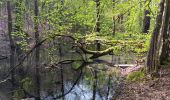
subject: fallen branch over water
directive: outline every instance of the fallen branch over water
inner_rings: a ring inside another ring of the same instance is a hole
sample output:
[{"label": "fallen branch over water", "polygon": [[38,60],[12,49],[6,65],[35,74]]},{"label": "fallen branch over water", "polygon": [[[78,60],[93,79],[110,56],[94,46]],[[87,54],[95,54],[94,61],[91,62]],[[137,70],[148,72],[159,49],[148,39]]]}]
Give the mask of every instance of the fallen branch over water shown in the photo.
[{"label": "fallen branch over water", "polygon": [[77,47],[81,49],[80,50],[84,51],[82,52],[88,54],[92,54],[92,57],[91,55],[90,59],[94,59],[108,54],[112,52],[113,51],[113,47],[107,49],[102,51],[94,51],[86,49],[82,43],[77,40],[77,39],[72,36],[67,34],[63,35],[57,34],[52,35],[54,36],[48,37],[39,42],[38,44],[34,45],[34,47],[25,54],[17,65],[12,68],[8,69],[10,70],[8,71],[5,79],[0,81],[0,84],[6,82],[8,78],[9,78],[12,71],[16,69],[20,66],[22,65],[25,60],[36,48],[41,46],[43,43],[52,39],[55,39],[57,37],[66,37],[72,39]]},{"label": "fallen branch over water", "polygon": [[115,48],[112,47],[102,51],[94,51],[86,49],[84,46],[79,44],[78,46],[84,53],[88,54],[92,54],[92,57],[91,55],[90,59],[94,59],[108,54],[114,51],[112,50]]}]

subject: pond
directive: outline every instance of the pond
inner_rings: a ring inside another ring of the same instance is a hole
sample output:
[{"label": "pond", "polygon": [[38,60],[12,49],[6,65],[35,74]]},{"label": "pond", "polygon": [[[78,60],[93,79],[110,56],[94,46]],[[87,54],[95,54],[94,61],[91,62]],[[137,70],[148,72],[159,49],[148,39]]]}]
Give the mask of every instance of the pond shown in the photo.
[{"label": "pond", "polygon": [[[83,62],[82,59],[86,59],[91,55],[84,54],[79,50],[81,52],[76,52],[70,45],[70,41],[66,41],[62,40],[65,42],[60,42],[65,44],[54,43],[48,44],[50,46],[43,47],[42,45],[40,52],[40,59],[39,70],[38,75],[36,71],[35,60],[35,52],[32,52],[15,71],[14,76],[16,80],[9,79],[5,82],[0,84],[0,100],[12,100],[10,99],[18,100],[22,99],[27,98],[26,100],[35,100],[35,97],[37,100],[41,99],[42,100],[110,100],[116,98],[120,91],[121,84],[122,78],[118,75],[116,70],[113,66],[114,64],[127,63],[132,63],[132,57],[130,60],[126,60],[127,57],[120,56],[118,57],[112,55],[108,55],[100,57],[99,59]],[[5,59],[7,60],[0,61],[0,78],[2,81],[10,68],[9,63],[9,59]],[[56,64],[54,63],[65,60],[74,60],[73,62],[69,62],[60,64]],[[17,56],[16,58],[15,66],[19,63]],[[94,46],[91,46],[92,50],[94,50]]]},{"label": "pond", "polygon": [[[121,78],[113,74],[109,74],[109,70],[112,66],[107,65],[103,63],[90,63],[76,62],[72,62],[74,63],[60,65],[58,68],[51,69],[42,67],[40,71],[40,80],[39,84],[40,88],[40,96],[42,100],[92,100],[90,99],[97,100],[110,100],[111,98],[115,98],[116,95],[119,90],[120,82]],[[20,75],[23,73],[19,72],[21,73],[16,75],[18,75],[16,81],[15,90],[11,92],[11,86],[10,82],[5,83],[1,85],[0,90],[0,100],[7,100],[12,98],[12,94],[16,100],[19,100],[25,98],[30,98],[30,100],[35,100],[34,99],[36,89],[35,84],[35,75],[31,73],[28,73],[24,72],[24,75]],[[31,98],[32,95],[32,99]]]}]

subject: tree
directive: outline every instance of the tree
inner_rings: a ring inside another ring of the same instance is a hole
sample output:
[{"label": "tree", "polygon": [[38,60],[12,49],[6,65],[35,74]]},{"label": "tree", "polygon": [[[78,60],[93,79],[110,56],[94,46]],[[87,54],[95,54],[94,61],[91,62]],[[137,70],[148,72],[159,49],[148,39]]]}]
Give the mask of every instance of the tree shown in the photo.
[{"label": "tree", "polygon": [[[36,69],[35,67],[36,73],[36,100],[40,100],[40,79],[39,66],[40,62],[39,64],[40,59],[39,55],[40,57],[40,47],[36,47],[35,52],[35,63]],[[38,26],[39,28],[38,20],[39,22],[38,17],[39,13],[38,6],[38,0],[34,0],[34,13],[35,17],[34,20],[34,24],[35,38],[35,43],[37,46],[40,41],[39,38],[39,30]]]},{"label": "tree", "polygon": [[[113,21],[113,25],[112,34],[114,37],[116,30],[116,23],[115,16],[114,15],[112,19]],[[115,8],[115,0],[112,1],[113,5],[113,12]]]},{"label": "tree", "polygon": [[163,34],[162,39],[163,37],[162,50],[160,57],[160,63],[163,64],[165,64],[163,63],[169,60],[169,54],[170,54],[169,50],[169,46],[170,42],[169,43],[170,29],[170,2],[169,1],[165,1],[167,2],[166,5],[166,10],[167,8],[166,13],[164,13],[165,18],[164,19],[164,29],[163,27],[161,33]]},{"label": "tree", "polygon": [[[14,60],[15,62],[15,44],[12,37],[12,21],[11,6],[10,1],[7,1],[7,5],[8,17],[8,33],[10,44],[10,68],[13,69],[15,65]],[[14,70],[12,70],[11,73],[11,77],[12,89],[13,92],[14,88],[14,83],[15,85],[14,80],[15,82],[14,74]]]},{"label": "tree", "polygon": [[18,61],[22,60],[20,58],[20,56],[23,52],[25,48],[26,50],[26,44],[27,44],[26,42],[27,36],[23,30],[24,30],[24,17],[23,19],[24,11],[23,4],[23,0],[16,0],[15,3],[15,8],[14,13],[15,17],[14,30],[13,35],[15,42],[16,46],[15,50],[18,57]]},{"label": "tree", "polygon": [[160,63],[161,65],[160,61],[161,62],[168,60],[169,56],[169,51],[168,47],[169,49],[169,44],[168,40],[169,36],[169,22],[170,18],[169,14],[170,8],[170,1],[168,0],[161,0],[159,6],[159,11],[157,16],[156,23],[154,29],[152,33],[150,48],[148,53],[147,62],[148,71],[152,74],[152,73],[156,73],[157,74],[160,68]]},{"label": "tree", "polygon": [[151,0],[145,0],[146,8],[145,6],[144,13],[143,26],[142,33],[148,33],[150,26],[151,17],[149,16],[150,14],[150,7],[149,7]]},{"label": "tree", "polygon": [[96,32],[100,32],[101,28],[100,30],[100,0],[96,0],[96,25],[95,30]]},{"label": "tree", "polygon": [[162,24],[162,17],[164,9],[164,4],[165,0],[161,0],[160,4],[159,5],[159,11],[157,16],[155,25],[154,29],[152,33],[150,47],[149,52],[148,50],[147,63],[148,70],[149,72],[153,72],[157,71],[158,63],[160,61],[156,61],[159,59],[156,58],[157,56],[156,57],[157,53],[156,55],[158,48],[157,50],[157,45],[158,41],[157,41],[159,36],[159,32]]}]

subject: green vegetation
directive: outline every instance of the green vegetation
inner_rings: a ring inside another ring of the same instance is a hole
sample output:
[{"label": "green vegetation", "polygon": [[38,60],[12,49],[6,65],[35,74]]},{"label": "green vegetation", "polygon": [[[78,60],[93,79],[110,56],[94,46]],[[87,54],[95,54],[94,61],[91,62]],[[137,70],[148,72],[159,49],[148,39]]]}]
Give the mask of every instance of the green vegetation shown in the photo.
[{"label": "green vegetation", "polygon": [[[39,12],[38,21],[41,26],[41,37],[50,37],[54,34],[69,34],[73,36],[78,39],[85,39],[86,43],[91,43],[98,39],[108,47],[110,44],[115,47],[115,53],[121,50],[125,49],[127,52],[132,51],[136,53],[146,52],[148,48],[149,41],[149,34],[141,34],[142,26],[143,18],[142,18],[145,6],[150,2],[146,2],[137,0],[130,1],[116,0],[115,1],[111,0],[100,0],[99,10],[100,16],[100,32],[95,32],[96,22],[96,3],[92,0],[85,1],[79,0],[72,0],[74,1],[66,0],[62,1],[58,0],[44,0],[46,1],[39,0]],[[31,3],[25,2],[21,0],[15,0],[16,8],[14,14],[16,17],[14,24],[14,30],[13,35],[17,40],[17,44],[21,46],[24,50],[29,45],[26,40],[29,38],[31,38],[28,31],[24,26],[24,13],[30,16],[32,21],[34,20],[33,9],[31,9]],[[160,0],[152,0],[152,1],[147,9],[151,10],[152,13],[150,15],[146,15],[151,17],[151,25],[150,30],[152,30],[157,12],[157,4]],[[115,36],[111,35],[115,29]],[[113,24],[115,27],[113,30]],[[137,45],[131,45],[135,43]],[[115,18],[113,21],[113,17]],[[28,30],[31,31],[33,30]]]},{"label": "green vegetation", "polygon": [[[82,73],[86,73],[82,77],[90,85],[91,91],[93,88],[93,100],[95,100],[96,93],[98,87],[103,87],[108,83],[108,88],[102,90],[108,90],[108,98],[111,85],[109,84],[114,83],[113,78],[116,77],[116,81],[118,84],[120,73],[120,67],[108,68],[122,63],[124,68],[129,66],[123,64],[133,64],[136,66],[146,64],[147,70],[147,74],[156,73],[160,72],[158,66],[161,64],[169,64],[170,54],[170,38],[169,40],[170,34],[169,25],[170,15],[169,13],[170,9],[169,0],[0,0],[0,48],[0,56],[4,67],[6,80],[10,79],[12,87],[16,85],[19,90],[16,91],[12,88],[11,91],[14,91],[14,97],[20,97],[16,99],[20,99],[34,90],[34,96],[37,100],[41,100],[40,91],[42,91],[44,86],[50,89],[54,87],[56,91],[62,93],[53,93],[54,91],[49,90],[49,95],[55,94],[59,97],[54,99],[66,99],[62,96],[66,95],[72,90],[66,89],[65,83],[72,83],[73,87],[68,87],[73,89],[79,81]],[[130,73],[126,78],[127,81],[138,82],[142,81],[145,77],[145,70],[140,70]],[[101,82],[101,86],[99,86],[97,82]],[[79,76],[77,80],[74,76]]]},{"label": "green vegetation", "polygon": [[126,80],[132,82],[138,82],[142,81],[145,77],[145,72],[141,70],[137,71],[135,71],[127,75]]}]

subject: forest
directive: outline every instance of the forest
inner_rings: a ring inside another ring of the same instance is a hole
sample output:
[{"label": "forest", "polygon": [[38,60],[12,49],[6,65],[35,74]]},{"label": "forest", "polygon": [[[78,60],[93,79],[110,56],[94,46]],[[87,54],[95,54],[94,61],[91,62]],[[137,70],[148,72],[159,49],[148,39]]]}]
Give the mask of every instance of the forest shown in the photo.
[{"label": "forest", "polygon": [[170,0],[0,0],[0,83],[0,100],[170,100],[170,37]]}]

